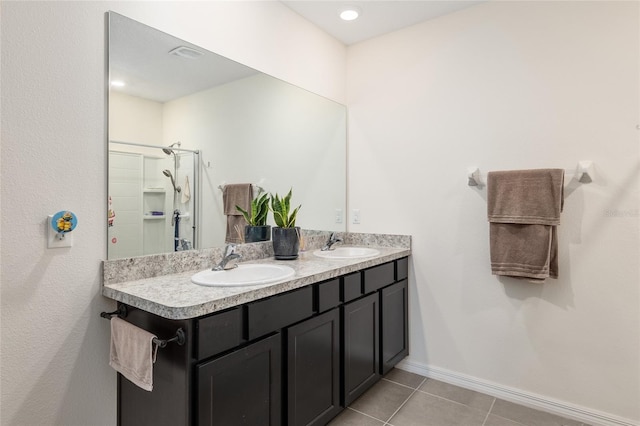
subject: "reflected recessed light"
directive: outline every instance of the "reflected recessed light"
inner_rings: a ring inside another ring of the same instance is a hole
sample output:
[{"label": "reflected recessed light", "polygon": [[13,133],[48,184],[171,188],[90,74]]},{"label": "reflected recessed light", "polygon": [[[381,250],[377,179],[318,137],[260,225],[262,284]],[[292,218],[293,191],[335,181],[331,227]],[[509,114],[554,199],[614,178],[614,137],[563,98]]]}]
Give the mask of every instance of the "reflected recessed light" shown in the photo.
[{"label": "reflected recessed light", "polygon": [[360,16],[360,10],[359,8],[350,6],[351,7],[346,7],[340,10],[339,13],[340,18],[346,21],[352,21],[356,19]]},{"label": "reflected recessed light", "polygon": [[115,80],[111,81],[111,86],[116,87],[123,87],[125,86],[125,82],[120,80]]}]

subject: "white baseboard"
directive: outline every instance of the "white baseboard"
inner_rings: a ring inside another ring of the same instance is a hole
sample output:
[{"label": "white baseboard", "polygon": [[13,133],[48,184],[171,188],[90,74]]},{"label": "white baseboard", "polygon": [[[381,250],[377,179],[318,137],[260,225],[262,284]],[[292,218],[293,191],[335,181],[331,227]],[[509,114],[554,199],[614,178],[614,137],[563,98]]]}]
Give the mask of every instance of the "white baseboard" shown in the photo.
[{"label": "white baseboard", "polygon": [[397,368],[454,385],[486,394],[511,402],[558,415],[567,418],[584,422],[594,426],[640,426],[638,422],[595,410],[571,404],[561,401],[480,379],[437,367],[422,364],[406,358],[398,364]]}]

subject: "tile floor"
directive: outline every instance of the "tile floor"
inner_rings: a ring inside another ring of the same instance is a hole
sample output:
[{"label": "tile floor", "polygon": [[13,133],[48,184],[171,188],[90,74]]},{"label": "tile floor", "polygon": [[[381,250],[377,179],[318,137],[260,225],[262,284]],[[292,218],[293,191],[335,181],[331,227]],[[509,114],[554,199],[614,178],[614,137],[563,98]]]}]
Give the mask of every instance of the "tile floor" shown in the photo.
[{"label": "tile floor", "polygon": [[393,369],[367,392],[355,401],[328,425],[333,426],[518,426],[588,426],[580,422],[567,419],[495,398],[491,396],[462,388],[397,369]]}]

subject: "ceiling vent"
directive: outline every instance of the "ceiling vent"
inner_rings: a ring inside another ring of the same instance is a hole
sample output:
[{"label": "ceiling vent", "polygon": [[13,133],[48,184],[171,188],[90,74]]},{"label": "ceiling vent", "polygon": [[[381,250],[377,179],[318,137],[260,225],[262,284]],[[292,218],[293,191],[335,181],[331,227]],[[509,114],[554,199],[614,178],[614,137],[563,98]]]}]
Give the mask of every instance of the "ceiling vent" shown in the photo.
[{"label": "ceiling vent", "polygon": [[184,46],[180,46],[168,52],[169,54],[190,59],[195,59],[199,57],[204,55],[204,53],[189,47]]}]

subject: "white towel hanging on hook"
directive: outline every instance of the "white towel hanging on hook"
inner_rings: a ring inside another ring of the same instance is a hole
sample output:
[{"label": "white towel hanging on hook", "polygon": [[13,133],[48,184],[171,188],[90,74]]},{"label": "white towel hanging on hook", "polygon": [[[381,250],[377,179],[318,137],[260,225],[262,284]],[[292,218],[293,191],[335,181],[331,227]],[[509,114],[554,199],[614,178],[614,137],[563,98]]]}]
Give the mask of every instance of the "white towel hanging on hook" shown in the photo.
[{"label": "white towel hanging on hook", "polygon": [[186,175],[181,198],[181,202],[184,203],[190,202],[189,201],[191,197],[190,188],[190,184],[189,180],[188,175]]}]

